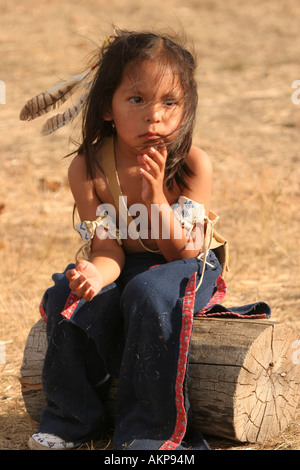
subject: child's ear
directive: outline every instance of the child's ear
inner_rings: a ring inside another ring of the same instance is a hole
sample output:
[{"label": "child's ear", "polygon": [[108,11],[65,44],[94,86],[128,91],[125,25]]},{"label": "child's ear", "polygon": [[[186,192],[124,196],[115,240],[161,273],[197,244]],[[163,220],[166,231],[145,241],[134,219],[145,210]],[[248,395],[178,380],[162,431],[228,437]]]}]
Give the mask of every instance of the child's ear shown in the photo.
[{"label": "child's ear", "polygon": [[106,121],[113,121],[113,118],[112,113],[110,107],[104,112],[103,117],[103,119]]},{"label": "child's ear", "polygon": [[107,113],[105,113],[103,117],[104,121],[113,121],[111,114]]}]

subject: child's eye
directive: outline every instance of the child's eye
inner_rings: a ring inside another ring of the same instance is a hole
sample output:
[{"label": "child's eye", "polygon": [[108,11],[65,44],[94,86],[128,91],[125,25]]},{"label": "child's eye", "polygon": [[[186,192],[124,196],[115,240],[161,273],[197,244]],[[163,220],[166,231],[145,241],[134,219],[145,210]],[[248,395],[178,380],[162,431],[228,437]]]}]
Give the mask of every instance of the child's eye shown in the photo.
[{"label": "child's eye", "polygon": [[134,96],[130,98],[129,97],[129,101],[135,104],[139,104],[142,103],[142,98],[138,96]]},{"label": "child's eye", "polygon": [[165,105],[168,107],[174,107],[177,103],[178,105],[178,101],[174,99],[168,99],[165,101]]}]

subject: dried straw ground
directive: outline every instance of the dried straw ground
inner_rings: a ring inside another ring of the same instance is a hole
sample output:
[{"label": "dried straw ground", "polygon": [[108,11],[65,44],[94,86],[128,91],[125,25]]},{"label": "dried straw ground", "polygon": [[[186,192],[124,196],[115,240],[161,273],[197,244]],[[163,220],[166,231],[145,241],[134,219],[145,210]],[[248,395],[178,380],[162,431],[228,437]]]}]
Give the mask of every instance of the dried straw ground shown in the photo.
[{"label": "dried straw ground", "polygon": [[[222,216],[219,228],[230,240],[231,256],[231,272],[227,278],[228,290],[227,305],[236,305],[262,299],[270,303],[274,319],[300,325],[299,306],[299,147],[300,105],[292,104],[292,81],[299,79],[299,31],[300,3],[293,0],[254,0],[247,2],[240,0],[164,0],[141,1],[133,0],[65,0],[1,0],[0,50],[1,58],[0,79],[6,83],[6,104],[0,104],[0,155],[1,159],[0,190],[0,246],[2,287],[0,293],[0,340],[6,344],[6,363],[0,366],[0,449],[26,449],[28,438],[36,426],[28,417],[24,408],[18,380],[24,345],[30,327],[39,319],[38,306],[41,295],[51,282],[51,274],[62,269],[72,259],[78,243],[71,224],[72,201],[65,178],[69,160],[61,158],[73,148],[69,143],[69,129],[64,129],[47,138],[39,135],[43,119],[26,124],[18,120],[19,110],[26,100],[68,74],[80,71],[88,54],[111,30],[112,23],[122,28],[135,29],[184,30],[195,47],[198,59],[199,107],[195,143],[203,147],[212,157],[215,169],[213,208]],[[299,416],[281,436],[262,445],[243,445],[218,439],[208,439],[213,449],[299,449]],[[110,444],[108,438],[100,443],[92,443],[91,448],[102,448]]]}]

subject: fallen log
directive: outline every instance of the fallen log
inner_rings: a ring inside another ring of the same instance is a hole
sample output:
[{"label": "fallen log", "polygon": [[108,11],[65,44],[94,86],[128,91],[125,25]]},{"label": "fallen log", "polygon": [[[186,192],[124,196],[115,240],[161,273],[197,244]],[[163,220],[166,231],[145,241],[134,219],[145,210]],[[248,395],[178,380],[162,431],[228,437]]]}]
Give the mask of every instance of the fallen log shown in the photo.
[{"label": "fallen log", "polygon": [[[223,437],[242,442],[264,442],[280,434],[294,419],[299,401],[300,389],[300,361],[295,360],[295,347],[300,345],[298,332],[289,324],[275,323],[268,320],[257,320],[214,318],[195,318],[192,336],[189,369],[189,391],[194,423],[203,434]],[[20,377],[22,393],[27,412],[33,420],[39,421],[41,412],[45,405],[45,400],[41,383],[41,374],[46,347],[45,323],[41,319],[31,329],[26,343]],[[111,387],[108,406],[113,408],[117,384],[115,380]]]}]

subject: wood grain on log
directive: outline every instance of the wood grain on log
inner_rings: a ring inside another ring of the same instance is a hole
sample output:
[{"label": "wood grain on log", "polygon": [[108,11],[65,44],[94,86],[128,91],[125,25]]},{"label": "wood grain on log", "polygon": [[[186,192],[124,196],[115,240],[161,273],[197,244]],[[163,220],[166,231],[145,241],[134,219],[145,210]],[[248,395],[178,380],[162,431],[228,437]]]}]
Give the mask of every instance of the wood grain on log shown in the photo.
[{"label": "wood grain on log", "polygon": [[[293,346],[299,337],[298,333],[291,325],[276,323],[266,320],[257,320],[214,318],[206,319],[195,318],[192,336],[189,369],[189,391],[194,423],[203,433],[232,439],[243,442],[264,442],[281,433],[294,418],[299,400],[300,384],[300,365],[292,360],[294,351]],[[21,383],[23,396],[26,408],[31,418],[38,421],[45,402],[41,384],[41,374],[46,348],[45,324],[41,319],[31,330],[25,347],[23,363],[21,369]],[[117,383],[113,382],[108,403],[113,407]]]},{"label": "wood grain on log", "polygon": [[190,382],[190,399],[195,421],[202,432],[229,438],[244,442],[263,442],[281,433],[294,418],[299,400],[300,386],[300,365],[292,362],[293,346],[299,335],[290,325],[261,320],[211,319],[195,321],[191,349],[191,355],[189,368]]}]

